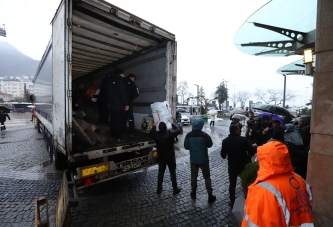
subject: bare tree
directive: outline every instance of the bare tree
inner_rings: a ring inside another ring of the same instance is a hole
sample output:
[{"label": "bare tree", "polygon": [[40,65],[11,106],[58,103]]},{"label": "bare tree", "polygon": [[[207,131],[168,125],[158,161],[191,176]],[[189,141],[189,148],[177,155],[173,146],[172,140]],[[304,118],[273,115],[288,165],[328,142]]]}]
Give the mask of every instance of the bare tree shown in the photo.
[{"label": "bare tree", "polygon": [[177,96],[178,94],[181,98],[181,103],[184,103],[184,97],[187,93],[188,95],[188,82],[186,81],[182,81],[178,83],[177,92]]},{"label": "bare tree", "polygon": [[242,107],[244,107],[247,100],[248,101],[250,99],[251,95],[251,93],[247,91],[239,91],[237,94],[237,101],[239,101],[240,102]]},{"label": "bare tree", "polygon": [[[281,104],[283,101],[283,90],[280,90],[268,89],[265,91],[257,87],[253,95],[258,99],[256,100],[267,104],[273,103],[276,105]],[[286,93],[285,101],[290,101],[297,97],[296,96],[292,91],[288,90]]]},{"label": "bare tree", "polygon": [[199,90],[199,98],[198,96],[199,101],[201,104],[202,105],[206,104],[205,103],[205,98],[206,100],[205,96],[205,92],[203,87],[200,87]]}]

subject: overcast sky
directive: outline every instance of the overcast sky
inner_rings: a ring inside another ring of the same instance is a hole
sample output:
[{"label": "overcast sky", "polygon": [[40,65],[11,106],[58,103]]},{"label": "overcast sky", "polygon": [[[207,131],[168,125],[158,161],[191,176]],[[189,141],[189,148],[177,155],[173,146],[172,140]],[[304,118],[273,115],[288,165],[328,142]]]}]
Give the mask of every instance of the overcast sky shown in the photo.
[{"label": "overcast sky", "polygon": [[[166,1],[156,0],[109,0],[107,1],[146,20],[176,35],[178,46],[177,72],[178,82],[187,81],[189,85],[189,90],[192,94],[196,94],[196,84],[203,87],[208,97],[215,91],[217,86],[224,80],[228,81],[229,95],[242,91],[254,92],[255,88],[268,89],[283,89],[283,76],[276,73],[277,69],[294,61],[301,59],[301,56],[279,57],[257,57],[245,54],[237,49],[233,43],[234,36],[237,30],[252,13],[268,2],[268,0],[234,0],[230,1],[214,0],[203,1],[195,0],[170,0]],[[27,56],[37,60],[41,59],[52,32],[50,23],[61,0],[0,0],[0,26],[6,25],[7,37],[0,37],[0,41],[4,41],[10,43]],[[293,101],[286,104],[299,105],[304,105],[306,98],[311,99],[313,78],[305,76],[289,75],[287,79],[287,89],[293,92],[298,97]],[[253,96],[252,100],[257,101]]]}]

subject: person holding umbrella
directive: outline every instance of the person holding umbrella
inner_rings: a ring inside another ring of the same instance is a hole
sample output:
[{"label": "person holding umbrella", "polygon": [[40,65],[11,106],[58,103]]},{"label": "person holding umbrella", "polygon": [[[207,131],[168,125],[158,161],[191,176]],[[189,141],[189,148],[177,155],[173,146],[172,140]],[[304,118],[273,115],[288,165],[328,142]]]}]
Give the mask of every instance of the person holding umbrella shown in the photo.
[{"label": "person holding umbrella", "polygon": [[217,111],[215,110],[211,110],[207,113],[211,116],[210,126],[214,125],[213,126],[214,128],[215,120],[215,116],[217,115]]},{"label": "person holding umbrella", "polygon": [[1,131],[6,129],[5,125],[4,124],[5,120],[6,122],[6,117],[10,120],[11,120],[8,114],[3,112],[5,111],[1,108],[0,109],[0,117]]}]

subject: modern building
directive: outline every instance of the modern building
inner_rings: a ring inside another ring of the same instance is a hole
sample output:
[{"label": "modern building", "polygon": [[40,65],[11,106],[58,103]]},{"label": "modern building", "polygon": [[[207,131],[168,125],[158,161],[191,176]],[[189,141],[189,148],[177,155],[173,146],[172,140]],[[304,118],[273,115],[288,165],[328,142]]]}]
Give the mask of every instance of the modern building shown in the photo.
[{"label": "modern building", "polygon": [[33,84],[31,81],[27,80],[21,80],[9,78],[5,78],[0,80],[0,92],[5,93],[11,95],[12,100],[13,99],[16,97],[24,97],[25,95],[25,93],[33,93]]}]

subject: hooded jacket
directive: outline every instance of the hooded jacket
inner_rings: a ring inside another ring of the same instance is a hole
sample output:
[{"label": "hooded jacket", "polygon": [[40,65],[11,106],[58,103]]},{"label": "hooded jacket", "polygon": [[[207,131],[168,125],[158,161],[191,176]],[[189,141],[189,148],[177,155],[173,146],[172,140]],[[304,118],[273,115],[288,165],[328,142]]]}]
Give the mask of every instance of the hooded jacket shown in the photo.
[{"label": "hooded jacket", "polygon": [[254,183],[248,187],[248,195],[245,203],[244,214],[244,218],[242,223],[242,227],[249,226],[268,226],[272,227],[301,226],[313,226],[311,211],[312,194],[309,185],[298,175],[294,173],[291,163],[287,147],[283,143],[273,140],[262,146],[258,147],[257,151],[257,155],[259,162],[259,168],[258,175]]},{"label": "hooded jacket", "polygon": [[224,160],[228,155],[228,169],[229,173],[239,174],[244,168],[246,164],[250,162],[250,158],[256,151],[256,150],[250,143],[247,138],[241,136],[237,134],[229,134],[227,138],[226,138],[222,141],[221,156]]},{"label": "hooded jacket", "polygon": [[213,143],[211,137],[206,133],[201,131],[203,127],[204,123],[203,119],[198,118],[193,121],[192,126],[192,131],[187,134],[184,141],[184,145],[185,149],[190,150],[190,159],[191,163],[196,164],[203,164],[209,161],[208,154],[208,148],[212,147]]},{"label": "hooded jacket", "polygon": [[149,135],[154,141],[155,139],[158,155],[158,159],[166,160],[170,160],[170,159],[175,157],[174,144],[174,137],[176,137],[180,132],[180,130],[176,125],[172,124],[172,130],[167,130],[166,132],[162,132],[156,131],[156,126],[153,126],[149,133]]}]

